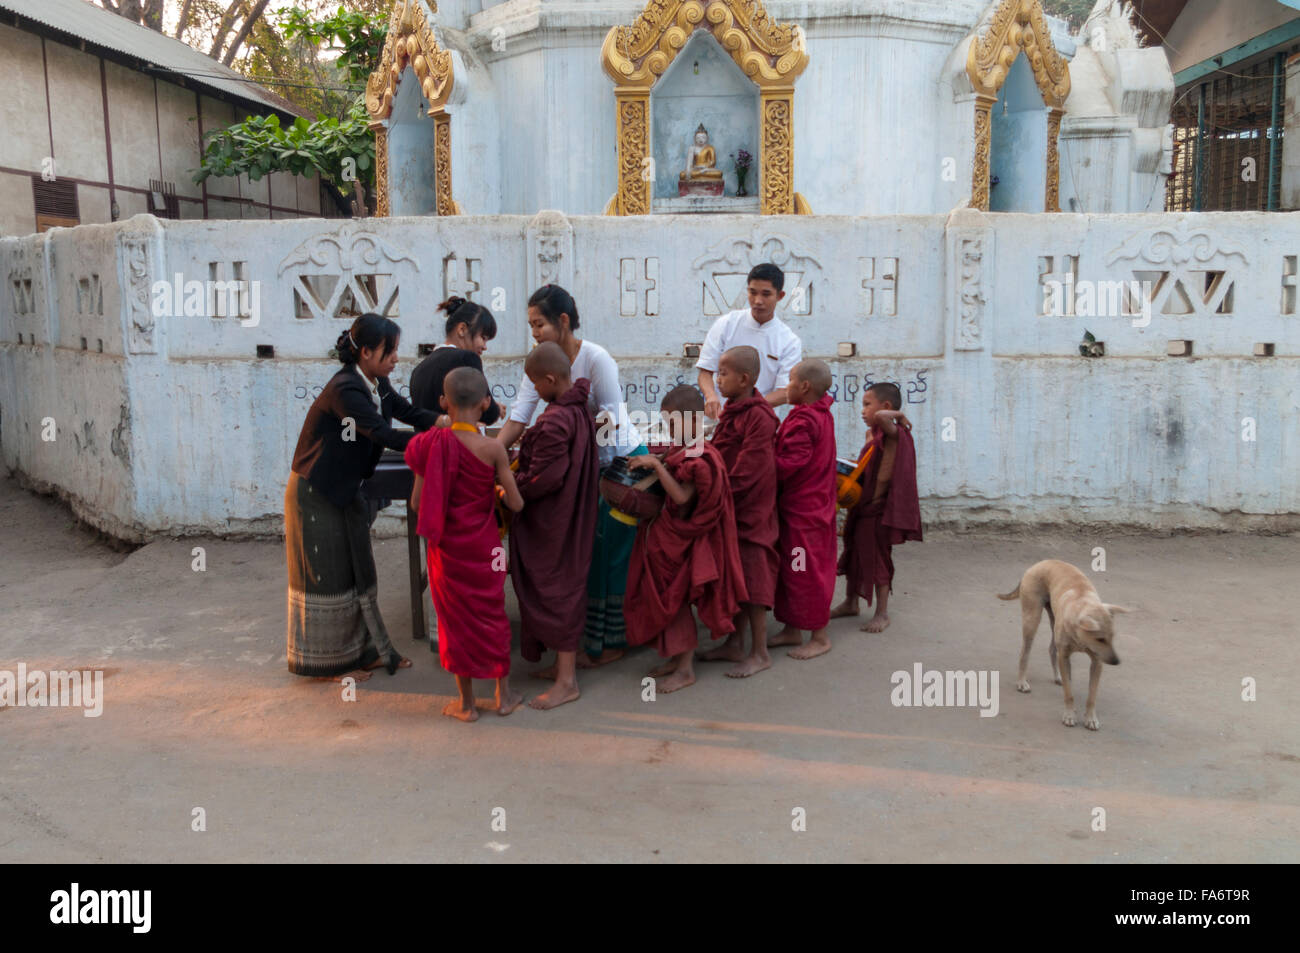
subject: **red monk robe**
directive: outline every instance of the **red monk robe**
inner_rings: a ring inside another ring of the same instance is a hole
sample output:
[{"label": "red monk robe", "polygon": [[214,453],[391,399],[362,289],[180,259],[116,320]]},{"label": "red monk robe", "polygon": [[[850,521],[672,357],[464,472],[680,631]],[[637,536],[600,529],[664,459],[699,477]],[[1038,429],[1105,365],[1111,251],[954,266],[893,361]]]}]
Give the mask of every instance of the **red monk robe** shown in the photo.
[{"label": "red monk robe", "polygon": [[505,561],[495,517],[495,469],[472,454],[449,428],[434,428],[417,435],[406,447],[405,460],[414,473],[424,477],[416,529],[428,542],[427,562],[431,597],[436,611],[440,660],[446,670],[458,676],[495,680],[509,674],[511,634],[504,603]]},{"label": "red monk robe", "polygon": [[624,609],[629,644],[638,645],[654,641],[660,656],[670,657],[695,648],[699,641],[690,605],[695,604],[701,620],[717,639],[734,631],[734,617],[747,598],[736,535],[732,496],[722,455],[711,444],[704,442],[674,449],[663,462],[676,480],[694,484],[697,496],[683,509],[669,498],[657,518],[639,523],[630,561]]},{"label": "red monk robe", "polygon": [[828,625],[836,573],[836,450],[833,419],[830,409],[832,398],[828,393],[812,404],[794,406],[778,430],[775,455],[779,486],[778,504],[780,523],[780,573],[773,615],[779,622],[802,630],[815,631]]},{"label": "red monk robe", "polygon": [[586,591],[596,532],[599,472],[594,418],[588,406],[589,382],[584,377],[549,405],[525,433],[521,445],[516,481],[526,507],[512,519],[510,534],[511,575],[521,614],[521,653],[526,660],[538,662],[544,650],[576,651],[583,632],[587,607]]},{"label": "red monk robe", "polygon": [[864,597],[871,606],[876,584],[892,586],[894,571],[890,547],[909,540],[922,541],[922,533],[916,477],[915,447],[910,431],[901,424],[897,430],[897,443],[887,490],[880,499],[875,499],[884,458],[885,434],[881,428],[874,428],[858,459],[873,445],[876,449],[862,476],[863,488],[859,503],[847,513],[843,535],[844,547],[837,569],[839,574],[847,576],[848,593]]},{"label": "red monk robe", "polygon": [[778,550],[777,483],[774,449],[779,420],[765,397],[756,393],[751,398],[726,403],[711,439],[712,445],[719,450],[725,462],[733,498],[740,556],[749,602],[769,608],[774,605],[780,561]]}]

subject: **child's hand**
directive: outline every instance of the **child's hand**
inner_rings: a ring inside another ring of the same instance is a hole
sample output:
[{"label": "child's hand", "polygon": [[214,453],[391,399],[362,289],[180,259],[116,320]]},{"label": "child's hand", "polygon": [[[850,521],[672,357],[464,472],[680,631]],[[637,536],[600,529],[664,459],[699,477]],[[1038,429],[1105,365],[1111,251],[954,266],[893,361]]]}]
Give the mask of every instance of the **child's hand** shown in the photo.
[{"label": "child's hand", "polygon": [[652,454],[634,456],[629,458],[628,463],[629,468],[634,469],[653,469],[660,462],[658,457]]}]

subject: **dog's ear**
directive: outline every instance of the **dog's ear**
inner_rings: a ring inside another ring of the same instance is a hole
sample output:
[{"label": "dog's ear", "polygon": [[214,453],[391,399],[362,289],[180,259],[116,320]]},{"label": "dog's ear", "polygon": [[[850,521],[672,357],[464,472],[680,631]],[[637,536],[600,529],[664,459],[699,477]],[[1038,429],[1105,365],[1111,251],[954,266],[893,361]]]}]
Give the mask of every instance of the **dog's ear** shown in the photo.
[{"label": "dog's ear", "polygon": [[1078,627],[1089,632],[1095,632],[1101,630],[1101,624],[1093,617],[1089,615],[1081,615],[1077,622]]},{"label": "dog's ear", "polygon": [[1103,607],[1111,614],[1121,614],[1133,612],[1133,609],[1111,604],[1103,603]]}]

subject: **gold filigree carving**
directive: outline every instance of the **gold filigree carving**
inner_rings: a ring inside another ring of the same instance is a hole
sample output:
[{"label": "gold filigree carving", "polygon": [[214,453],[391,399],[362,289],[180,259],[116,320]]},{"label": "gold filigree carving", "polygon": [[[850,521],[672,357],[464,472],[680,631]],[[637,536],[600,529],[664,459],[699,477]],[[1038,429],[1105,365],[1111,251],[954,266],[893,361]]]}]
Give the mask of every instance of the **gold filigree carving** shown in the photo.
[{"label": "gold filigree carving", "polygon": [[763,120],[760,159],[761,210],[765,214],[788,214],[794,212],[793,191],[791,176],[793,146],[789,98],[769,98],[764,95],[761,107]]},{"label": "gold filigree carving", "polygon": [[452,195],[451,170],[451,137],[449,116],[444,109],[434,116],[434,147],[435,193],[436,209],[438,216],[458,214],[458,207]]},{"label": "gold filigree carving", "polygon": [[618,190],[606,214],[647,214],[650,210],[651,181],[644,175],[645,161],[650,155],[648,112],[650,90],[697,29],[708,30],[760,91],[762,210],[764,214],[794,212],[792,165],[793,158],[791,112],[793,82],[809,63],[803,31],[797,24],[780,24],[769,16],[760,0],[649,0],[632,25],[613,27],[606,36],[601,51],[603,69],[616,83],[618,154]]},{"label": "gold filigree carving", "polygon": [[607,73],[620,86],[650,88],[671,63],[696,28],[709,29],[741,69],[759,86],[788,85],[806,68],[808,57],[802,31],[797,25],[776,23],[758,0],[650,0],[632,25],[611,28],[602,46],[602,62]]},{"label": "gold filigree carving", "polygon": [[1056,108],[1049,110],[1048,119],[1046,192],[1045,210],[1049,212],[1060,212],[1059,187],[1059,162],[1058,139],[1063,110]]},{"label": "gold filigree carving", "polygon": [[381,124],[375,128],[376,195],[376,217],[388,217],[390,213],[388,193],[388,160],[387,131]]},{"label": "gold filigree carving", "polygon": [[1044,205],[1045,211],[1059,211],[1059,165],[1058,142],[1060,120],[1070,89],[1069,65],[1055,48],[1039,0],[1004,0],[985,14],[969,45],[966,72],[976,94],[974,133],[975,147],[970,206],[983,211],[989,210],[989,163],[991,139],[990,110],[1017,57],[1023,52],[1029,63],[1042,98],[1049,111]]},{"label": "gold filigree carving", "polygon": [[967,61],[967,72],[976,93],[995,97],[1006,79],[1014,60],[1022,50],[1028,59],[1038,87],[1046,105],[1051,108],[1062,108],[1070,90],[1070,77],[1067,63],[1054,47],[1044,16],[1040,0],[1003,0],[982,21],[970,46]]},{"label": "gold filigree carving", "polygon": [[991,108],[996,100],[983,96],[978,96],[975,104],[974,133],[975,148],[973,167],[971,207],[983,211],[988,211],[990,198]]},{"label": "gold filigree carving", "polygon": [[[418,0],[400,0],[393,10],[379,67],[368,77],[365,98],[371,128],[376,134],[376,162],[377,216],[388,216],[389,212],[387,133],[384,123],[391,117],[393,101],[404,70],[410,65],[429,105],[428,114],[435,122],[434,170],[436,212],[440,215],[456,214],[457,204],[451,194],[451,168],[450,125],[446,105],[454,84],[454,70],[450,51],[441,48]],[[427,0],[430,12],[437,13],[437,0]]]},{"label": "gold filigree carving", "polygon": [[810,215],[814,214],[809,203],[802,193],[794,192],[794,208],[795,214],[804,215]]},{"label": "gold filigree carving", "polygon": [[626,215],[649,214],[652,177],[648,174],[649,138],[649,92],[639,92],[629,95],[617,96],[618,116],[618,154],[619,172],[618,177],[617,214]]},{"label": "gold filigree carving", "polygon": [[[430,104],[429,116],[445,108],[454,83],[454,72],[450,51],[441,49],[420,5],[416,0],[402,0],[394,9],[379,67],[368,77],[365,101],[371,122],[387,119],[391,114],[393,99],[403,71],[408,64],[412,66],[423,93]],[[436,0],[428,0],[431,11],[437,13]]]}]

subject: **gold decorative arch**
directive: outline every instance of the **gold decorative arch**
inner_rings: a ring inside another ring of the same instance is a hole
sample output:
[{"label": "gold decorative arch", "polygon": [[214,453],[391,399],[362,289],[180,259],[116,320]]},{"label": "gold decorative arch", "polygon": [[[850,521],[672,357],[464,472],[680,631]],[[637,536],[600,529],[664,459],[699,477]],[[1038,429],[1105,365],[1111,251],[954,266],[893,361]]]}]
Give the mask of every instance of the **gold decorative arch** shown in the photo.
[{"label": "gold decorative arch", "polygon": [[760,0],[649,0],[631,26],[616,26],[608,32],[601,50],[603,68],[615,83],[618,154],[618,188],[605,214],[626,215],[650,213],[652,175],[648,175],[650,90],[697,29],[708,29],[747,76],[759,87],[760,143],[759,149],[760,205],[763,214],[793,214],[802,197],[793,191],[793,83],[809,62],[803,32],[799,25],[779,24],[768,15]]},{"label": "gold decorative arch", "polygon": [[[391,115],[394,97],[403,72],[408,64],[412,67],[430,107],[427,113],[434,121],[434,162],[436,211],[438,215],[458,215],[459,208],[452,195],[450,118],[445,107],[454,84],[454,71],[450,52],[440,47],[420,3],[415,0],[401,0],[394,8],[379,66],[368,78],[365,101],[370,120],[369,127],[375,133],[377,216],[386,217],[389,213],[387,121]],[[437,0],[427,0],[431,12],[437,13]]]},{"label": "gold decorative arch", "polygon": [[1070,88],[1069,65],[1055,48],[1045,19],[1040,0],[1002,0],[989,8],[971,40],[965,69],[976,95],[974,168],[973,172],[971,206],[983,211],[989,209],[989,160],[991,141],[991,110],[1016,58],[1023,52],[1031,66],[1036,83],[1048,111],[1045,211],[1059,211],[1059,165],[1058,142],[1059,127]]}]

